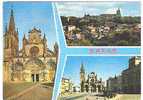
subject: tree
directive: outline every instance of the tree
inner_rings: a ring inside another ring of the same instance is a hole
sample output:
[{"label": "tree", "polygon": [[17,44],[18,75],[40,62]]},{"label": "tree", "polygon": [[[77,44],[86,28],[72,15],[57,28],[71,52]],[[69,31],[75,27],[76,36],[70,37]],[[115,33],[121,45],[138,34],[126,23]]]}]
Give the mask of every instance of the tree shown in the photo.
[{"label": "tree", "polygon": [[113,18],[113,22],[118,23],[122,23],[122,18],[118,16],[117,16]]},{"label": "tree", "polygon": [[68,20],[67,17],[63,16],[61,16],[61,20],[63,25],[64,26],[68,24]]},{"label": "tree", "polygon": [[129,45],[128,41],[124,40],[119,40],[121,41],[117,41],[116,44],[118,46],[128,46]]}]

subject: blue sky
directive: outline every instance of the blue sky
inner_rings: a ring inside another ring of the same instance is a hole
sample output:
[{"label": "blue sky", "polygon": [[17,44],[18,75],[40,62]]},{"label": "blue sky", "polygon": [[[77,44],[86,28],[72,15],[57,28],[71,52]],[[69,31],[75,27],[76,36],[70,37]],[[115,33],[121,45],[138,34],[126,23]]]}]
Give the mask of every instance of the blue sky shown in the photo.
[{"label": "blue sky", "polygon": [[122,16],[139,16],[141,15],[140,2],[135,1],[130,2],[126,1],[122,2],[121,1],[115,2],[101,2],[95,1],[97,2],[61,2],[57,3],[57,6],[60,13],[60,15],[67,16],[77,16],[81,17],[82,16],[86,13],[90,13],[88,14],[93,15],[108,14],[112,14],[115,13],[118,8],[120,8]]},{"label": "blue sky", "polygon": [[56,32],[54,22],[53,12],[52,5],[50,2],[4,2],[4,7],[3,5],[4,10],[3,15],[4,31],[5,29],[6,24],[8,24],[10,15],[10,13],[11,7],[14,11],[14,14],[16,26],[19,30],[19,40],[20,48],[22,43],[22,39],[25,33],[28,38],[28,31],[35,27],[39,29],[41,29],[42,33],[42,37],[45,32],[48,44],[48,47],[51,49],[53,49],[53,45],[57,40],[56,36]]},{"label": "blue sky", "polygon": [[120,75],[123,70],[127,68],[128,68],[128,64],[129,58],[132,58],[129,56],[68,56],[67,59],[65,67],[63,76],[71,79],[73,83],[76,83],[74,84],[78,85],[80,81],[80,77],[79,75],[81,63],[85,64],[84,65],[85,71],[86,69],[86,74],[90,73],[91,72],[95,72],[97,75],[99,80],[99,78],[101,78],[105,81],[106,80],[110,77],[117,75]]}]

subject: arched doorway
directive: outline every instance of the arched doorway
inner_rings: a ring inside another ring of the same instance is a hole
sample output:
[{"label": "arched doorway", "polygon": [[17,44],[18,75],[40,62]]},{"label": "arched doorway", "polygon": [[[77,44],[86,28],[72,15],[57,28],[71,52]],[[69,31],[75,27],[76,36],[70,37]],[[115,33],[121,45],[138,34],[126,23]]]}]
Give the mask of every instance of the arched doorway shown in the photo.
[{"label": "arched doorway", "polygon": [[45,70],[45,65],[40,59],[36,58],[34,59],[30,59],[26,62],[25,67],[25,72],[27,75],[26,76],[28,77],[25,77],[25,80],[27,80],[31,82],[39,82],[44,79],[43,72],[44,68]]},{"label": "arched doorway", "polygon": [[31,78],[32,82],[39,82],[39,74],[31,74]]}]

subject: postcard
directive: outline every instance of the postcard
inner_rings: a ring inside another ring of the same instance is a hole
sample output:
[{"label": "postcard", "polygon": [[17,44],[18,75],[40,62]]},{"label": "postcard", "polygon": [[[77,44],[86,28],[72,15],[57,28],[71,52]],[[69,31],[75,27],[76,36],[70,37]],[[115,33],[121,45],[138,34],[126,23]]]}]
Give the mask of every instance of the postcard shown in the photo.
[{"label": "postcard", "polygon": [[2,1],[3,5],[2,10],[2,38],[1,42],[3,44],[1,48],[2,57],[0,61],[2,62],[1,69],[3,80],[1,80],[2,93],[0,95],[0,100],[141,100],[141,60],[141,1],[120,1],[116,2],[112,1],[88,1],[90,2],[82,1]]}]

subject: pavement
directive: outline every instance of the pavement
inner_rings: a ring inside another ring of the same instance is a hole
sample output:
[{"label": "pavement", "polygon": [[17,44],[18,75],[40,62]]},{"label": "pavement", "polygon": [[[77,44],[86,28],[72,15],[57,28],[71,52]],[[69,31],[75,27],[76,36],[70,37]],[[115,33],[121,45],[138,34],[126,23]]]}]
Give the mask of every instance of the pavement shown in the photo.
[{"label": "pavement", "polygon": [[70,99],[73,100],[108,100],[103,97],[93,96],[88,95],[80,98],[74,99]]},{"label": "pavement", "polygon": [[141,100],[141,94],[116,94],[118,95],[114,98],[108,99],[106,100]]},{"label": "pavement", "polygon": [[28,92],[20,96],[13,100],[51,100],[52,96],[52,94],[53,88],[51,87],[41,85],[37,85],[37,86]]},{"label": "pavement", "polygon": [[3,96],[4,100],[6,99],[7,100],[7,99],[10,100],[16,97],[21,94],[24,94],[22,93],[29,91],[27,90],[31,90],[29,89],[33,87],[38,84],[30,82],[10,82],[8,83],[4,82],[3,85]]},{"label": "pavement", "polygon": [[139,94],[117,94],[117,96],[113,98],[109,98],[111,99],[101,96],[97,96],[93,94],[82,94],[84,93],[80,94],[82,93],[78,93],[74,95],[70,95],[68,96],[62,97],[59,99],[57,100],[141,100],[141,95]]},{"label": "pavement", "polygon": [[108,100],[106,98],[97,96],[95,95],[82,93],[77,93],[77,95],[76,93],[74,97],[74,95],[70,96],[63,97],[58,100]]}]

